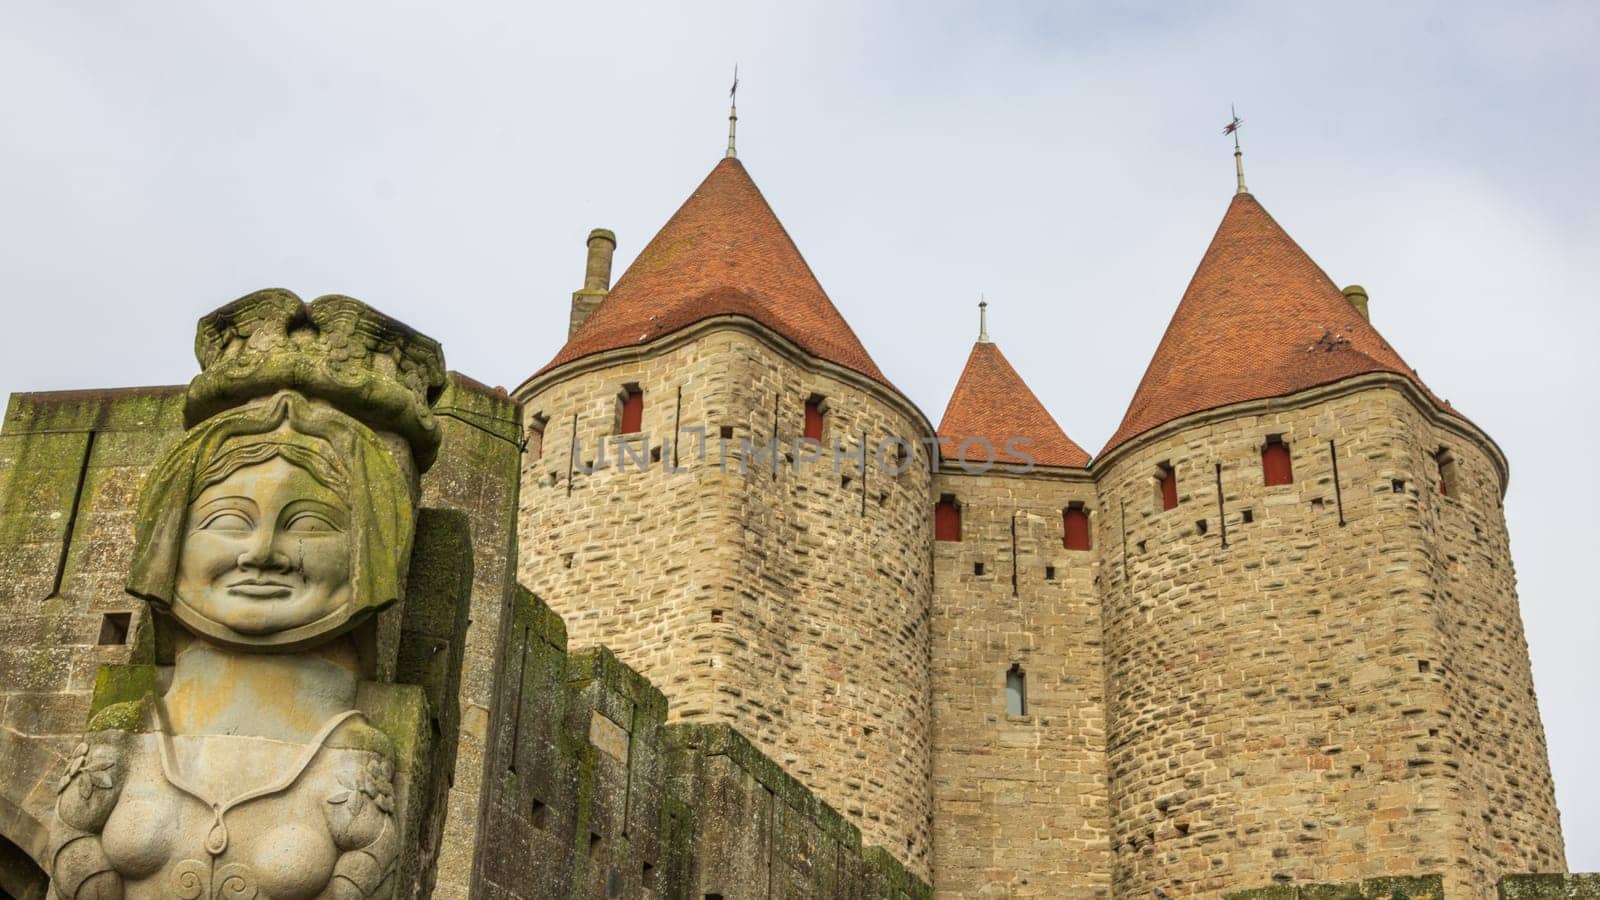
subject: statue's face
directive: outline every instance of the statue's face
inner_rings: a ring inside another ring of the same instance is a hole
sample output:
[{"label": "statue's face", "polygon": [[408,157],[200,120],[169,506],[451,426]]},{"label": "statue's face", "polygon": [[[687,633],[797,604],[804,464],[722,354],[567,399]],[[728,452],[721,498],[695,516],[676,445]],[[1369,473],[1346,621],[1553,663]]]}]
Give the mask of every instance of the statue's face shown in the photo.
[{"label": "statue's face", "polygon": [[177,599],[206,618],[246,635],[266,635],[317,621],[347,605],[351,598],[350,512],[344,501],[304,470],[277,456],[263,463],[246,466],[203,490],[190,506],[176,583]]}]

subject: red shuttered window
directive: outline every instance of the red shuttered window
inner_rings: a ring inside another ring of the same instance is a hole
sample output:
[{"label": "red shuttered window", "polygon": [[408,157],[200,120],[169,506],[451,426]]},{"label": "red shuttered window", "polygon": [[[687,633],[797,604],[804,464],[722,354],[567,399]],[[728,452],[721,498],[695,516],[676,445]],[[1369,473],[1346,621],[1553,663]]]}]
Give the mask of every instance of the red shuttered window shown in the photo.
[{"label": "red shuttered window", "polygon": [[822,438],[824,419],[824,413],[822,407],[823,398],[813,396],[805,403],[804,438],[820,442]]},{"label": "red shuttered window", "polygon": [[1064,537],[1063,541],[1065,549],[1074,550],[1091,550],[1091,542],[1087,512],[1080,506],[1073,506],[1066,509],[1063,514]]},{"label": "red shuttered window", "polygon": [[961,510],[952,497],[941,498],[935,510],[935,536],[937,541],[961,541]]},{"label": "red shuttered window", "polygon": [[1162,510],[1171,510],[1177,507],[1178,501],[1176,475],[1174,470],[1169,467],[1163,467],[1160,477],[1160,495]]},{"label": "red shuttered window", "polygon": [[1262,461],[1265,486],[1287,485],[1294,482],[1290,448],[1278,438],[1270,438],[1262,451]]},{"label": "red shuttered window", "polygon": [[642,428],[643,394],[639,388],[634,387],[627,389],[623,400],[620,418],[619,433],[624,434],[632,434],[640,432]]}]

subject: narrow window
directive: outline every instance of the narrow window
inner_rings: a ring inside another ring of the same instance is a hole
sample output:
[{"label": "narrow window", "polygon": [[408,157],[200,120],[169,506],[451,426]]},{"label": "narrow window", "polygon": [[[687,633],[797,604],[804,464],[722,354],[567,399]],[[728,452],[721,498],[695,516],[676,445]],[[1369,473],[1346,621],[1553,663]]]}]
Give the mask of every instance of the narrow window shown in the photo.
[{"label": "narrow window", "polygon": [[1169,463],[1163,463],[1158,466],[1156,477],[1156,501],[1162,511],[1171,510],[1177,507],[1178,501],[1176,475],[1175,471]]},{"label": "narrow window", "polygon": [[976,576],[982,576],[985,572],[985,566],[983,562],[975,562],[973,568],[973,574]]},{"label": "narrow window", "polygon": [[1054,581],[1056,577],[1056,570],[1054,566],[1047,566],[1045,568],[1045,580],[1050,581]]},{"label": "narrow window", "polygon": [[1064,531],[1063,544],[1065,549],[1074,550],[1091,550],[1091,541],[1088,515],[1082,503],[1073,501],[1063,513],[1063,527]]},{"label": "narrow window", "polygon": [[961,511],[954,497],[946,494],[939,501],[935,511],[935,536],[937,541],[961,541]]},{"label": "narrow window", "polygon": [[818,395],[813,395],[805,402],[804,417],[804,438],[820,442],[822,440],[824,420],[824,398]]},{"label": "narrow window", "polygon": [[642,431],[643,393],[639,386],[631,384],[625,387],[621,402],[618,434],[634,434]]},{"label": "narrow window", "polygon": [[526,440],[525,449],[529,461],[536,461],[542,458],[542,449],[545,431],[549,419],[542,415],[534,415],[531,420]]},{"label": "narrow window", "polygon": [[1435,458],[1439,471],[1439,494],[1449,496],[1457,493],[1457,468],[1455,460],[1449,450],[1441,447],[1435,454]]},{"label": "narrow window", "polygon": [[1262,461],[1265,486],[1289,485],[1293,483],[1292,459],[1289,448],[1280,435],[1270,435],[1262,449]]},{"label": "narrow window", "polygon": [[1006,700],[1007,714],[1013,716],[1027,715],[1026,676],[1019,664],[1014,664],[1006,673]]}]

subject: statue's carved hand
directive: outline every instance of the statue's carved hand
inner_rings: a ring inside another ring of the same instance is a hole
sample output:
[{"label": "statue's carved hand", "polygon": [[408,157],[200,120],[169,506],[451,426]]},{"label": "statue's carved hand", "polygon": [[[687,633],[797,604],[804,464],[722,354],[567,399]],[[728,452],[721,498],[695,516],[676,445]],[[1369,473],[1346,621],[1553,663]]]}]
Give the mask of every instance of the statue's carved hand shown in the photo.
[{"label": "statue's carved hand", "polygon": [[111,745],[80,743],[57,784],[57,812],[62,822],[75,830],[98,834],[115,806],[121,790],[123,778],[120,751]]},{"label": "statue's carved hand", "polygon": [[53,884],[56,895],[64,900],[122,900],[124,895],[122,879],[107,858],[97,836],[89,834],[69,834],[60,837],[52,855]]},{"label": "statue's carved hand", "polygon": [[379,835],[393,814],[393,765],[379,754],[371,754],[371,758],[363,766],[353,766],[336,774],[340,789],[327,798],[325,812],[336,846],[344,852],[370,845]]},{"label": "statue's carved hand", "polygon": [[373,753],[365,763],[351,766],[335,775],[340,788],[327,798],[324,809],[335,844],[343,852],[336,865],[333,882],[330,886],[331,896],[338,898],[364,898],[377,895],[391,879],[398,857],[398,836],[393,820],[394,808],[393,765],[384,755]]}]

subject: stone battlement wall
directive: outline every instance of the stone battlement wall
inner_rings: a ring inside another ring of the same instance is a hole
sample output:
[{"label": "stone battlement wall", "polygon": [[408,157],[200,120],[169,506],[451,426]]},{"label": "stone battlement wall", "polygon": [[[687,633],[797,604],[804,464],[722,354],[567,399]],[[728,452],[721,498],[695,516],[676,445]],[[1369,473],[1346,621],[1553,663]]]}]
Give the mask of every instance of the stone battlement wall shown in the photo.
[{"label": "stone battlement wall", "polygon": [[[1447,893],[1440,875],[1374,878],[1349,883],[1282,884],[1224,894],[1224,900],[1445,900]],[[1503,875],[1489,894],[1501,900],[1600,900],[1600,874],[1551,874]]]},{"label": "stone battlement wall", "polygon": [[752,898],[812,897],[911,900],[931,896],[927,887],[880,847],[863,847],[861,832],[727,724],[668,723],[667,698],[605,647],[567,653],[567,632],[561,618],[531,594],[517,589],[507,607],[510,636],[498,685],[500,709],[494,729],[474,897],[557,898],[577,897]]}]

